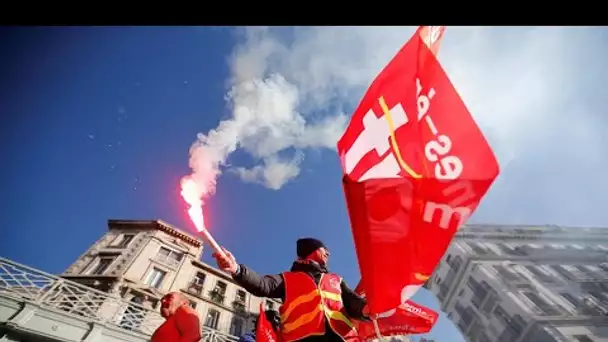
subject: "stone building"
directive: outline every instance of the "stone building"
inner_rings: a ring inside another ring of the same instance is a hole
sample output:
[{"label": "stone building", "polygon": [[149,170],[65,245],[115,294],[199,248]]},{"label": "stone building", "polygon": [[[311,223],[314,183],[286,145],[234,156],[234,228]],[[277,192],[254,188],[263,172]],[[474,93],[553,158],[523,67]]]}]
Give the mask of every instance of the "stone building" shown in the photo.
[{"label": "stone building", "polygon": [[470,342],[608,342],[608,229],[546,226],[524,226],[518,227],[487,225],[468,225],[459,231],[432,277],[425,286],[437,296],[442,308]]},{"label": "stone building", "polygon": [[[252,329],[261,304],[266,308],[278,309],[280,303],[273,300],[252,296],[232,281],[230,275],[200,261],[203,249],[201,240],[160,220],[108,220],[108,232],[95,242],[59,277],[51,275],[5,259],[1,260],[0,285],[0,310],[10,308],[12,314],[0,315],[0,341],[20,341],[25,339],[35,341],[42,336],[44,341],[53,341],[50,336],[62,341],[145,341],[162,321],[159,312],[160,300],[164,294],[174,291],[183,293],[200,316],[206,342],[220,336],[222,341],[233,340]],[[2,305],[2,299],[7,299],[6,305]]]}]

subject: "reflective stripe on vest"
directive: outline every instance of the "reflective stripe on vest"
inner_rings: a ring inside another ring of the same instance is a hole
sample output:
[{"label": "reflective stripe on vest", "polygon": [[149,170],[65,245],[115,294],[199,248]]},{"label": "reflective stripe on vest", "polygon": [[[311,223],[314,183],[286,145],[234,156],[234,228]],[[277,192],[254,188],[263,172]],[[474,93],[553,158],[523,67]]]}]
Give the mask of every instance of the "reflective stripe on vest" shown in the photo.
[{"label": "reflective stripe on vest", "polygon": [[344,339],[355,332],[354,325],[344,314],[340,288],[341,278],[332,274],[322,275],[318,287],[310,276],[301,272],[288,272],[283,274],[286,289],[285,302],[280,309],[282,326],[281,331],[284,342],[296,341],[311,336],[325,334],[325,323],[327,319],[332,330]]}]

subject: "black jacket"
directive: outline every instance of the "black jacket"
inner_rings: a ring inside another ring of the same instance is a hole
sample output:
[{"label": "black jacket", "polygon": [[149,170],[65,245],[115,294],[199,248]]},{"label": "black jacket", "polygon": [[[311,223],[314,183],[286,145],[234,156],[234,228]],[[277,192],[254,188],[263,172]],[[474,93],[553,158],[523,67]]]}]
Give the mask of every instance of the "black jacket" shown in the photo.
[{"label": "black jacket", "polygon": [[[281,274],[261,276],[241,263],[238,271],[232,278],[249,292],[255,296],[285,300],[285,285],[284,280]],[[366,303],[365,299],[359,296],[352,290],[348,286],[344,280],[341,283],[342,299],[346,313],[350,317],[356,319],[365,319],[362,313],[362,311]],[[295,272],[305,272],[313,278],[316,284],[318,284],[322,274],[328,272],[327,269],[314,262],[308,262],[306,263],[297,261],[293,263],[290,271]],[[323,336],[314,336],[301,340],[302,342],[343,341],[326,325],[326,334]]]}]

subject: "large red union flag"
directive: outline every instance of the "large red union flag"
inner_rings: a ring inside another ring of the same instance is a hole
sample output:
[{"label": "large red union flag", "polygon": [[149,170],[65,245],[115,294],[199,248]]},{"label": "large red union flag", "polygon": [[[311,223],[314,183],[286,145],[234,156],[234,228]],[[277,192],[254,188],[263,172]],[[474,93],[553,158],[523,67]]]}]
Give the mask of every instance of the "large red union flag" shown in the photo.
[{"label": "large red union flag", "polygon": [[421,27],[374,80],[352,117],[350,124],[338,144],[338,152],[342,163],[345,195],[363,283],[372,313],[381,313],[395,308],[412,296],[431,275],[459,227],[470,217],[499,173],[498,164],[489,145],[435,56],[436,46],[423,39],[425,30],[432,32],[428,27]]}]

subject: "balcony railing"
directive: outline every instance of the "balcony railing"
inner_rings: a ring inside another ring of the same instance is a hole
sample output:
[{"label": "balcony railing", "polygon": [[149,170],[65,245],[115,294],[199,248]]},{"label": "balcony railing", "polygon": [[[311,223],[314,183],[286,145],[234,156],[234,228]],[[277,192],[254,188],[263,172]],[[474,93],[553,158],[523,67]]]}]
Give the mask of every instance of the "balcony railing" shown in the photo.
[{"label": "balcony railing", "polygon": [[210,299],[219,304],[223,304],[225,297],[224,293],[222,293],[222,291],[216,288],[208,292],[208,294]]},{"label": "balcony railing", "polygon": [[157,254],[154,256],[154,260],[158,261],[167,265],[174,267],[179,267],[181,260],[176,260],[176,259],[166,255],[161,254]]},{"label": "balcony railing", "polygon": [[203,285],[199,283],[195,282],[191,282],[188,284],[187,291],[187,292],[195,295],[200,297],[203,293]]},{"label": "balcony railing", "polygon": [[232,303],[233,308],[238,312],[245,312],[246,306],[245,302],[242,300],[234,300]]},{"label": "balcony railing", "polygon": [[[85,321],[111,325],[122,329],[147,335],[151,335],[164,320],[157,311],[127,301],[115,295],[96,290],[81,284],[40,271],[4,258],[0,258],[0,297],[4,296],[22,302],[29,303],[47,310],[63,312]],[[203,341],[210,342],[236,342],[237,337],[203,326]]]}]

